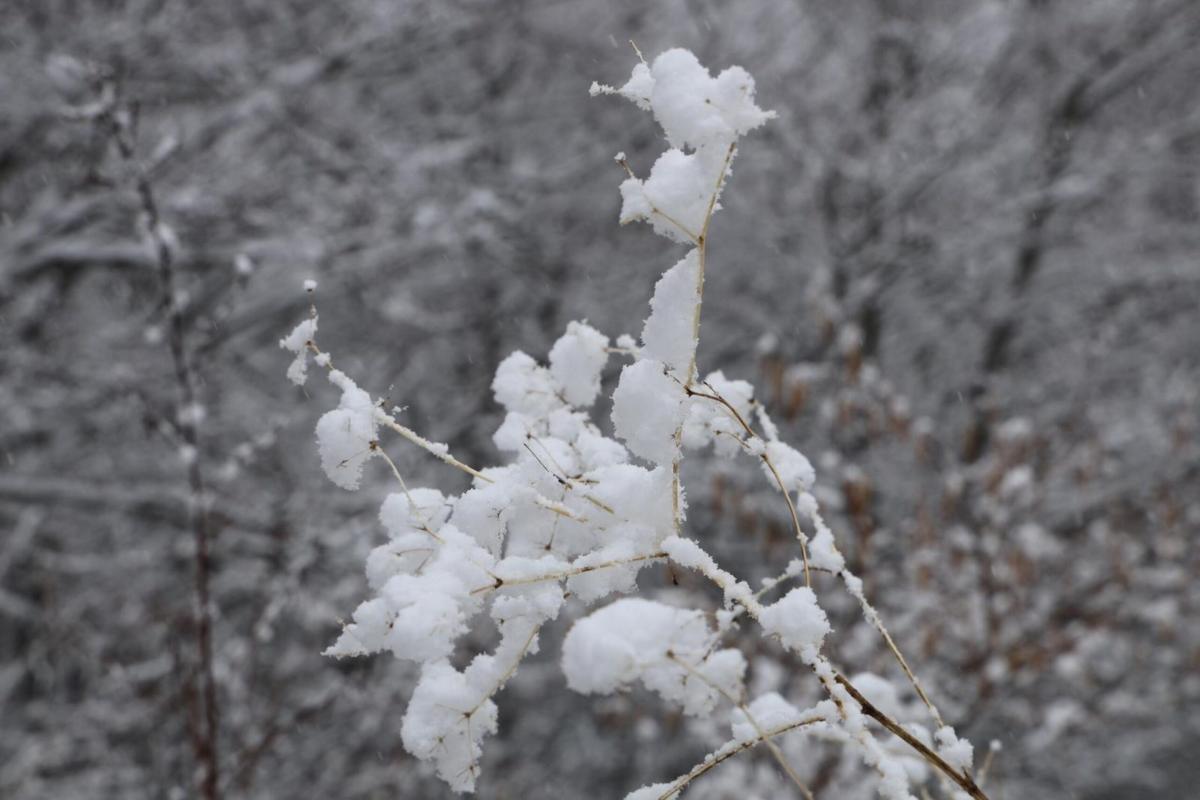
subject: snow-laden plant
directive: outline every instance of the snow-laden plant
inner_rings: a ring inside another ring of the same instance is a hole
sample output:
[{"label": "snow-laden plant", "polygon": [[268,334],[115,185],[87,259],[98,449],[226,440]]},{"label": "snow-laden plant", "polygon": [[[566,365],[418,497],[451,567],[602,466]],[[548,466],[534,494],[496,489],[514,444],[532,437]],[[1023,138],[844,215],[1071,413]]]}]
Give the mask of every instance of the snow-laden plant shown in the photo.
[{"label": "snow-laden plant", "polygon": [[[499,726],[494,697],[538,644],[539,630],[557,617],[568,596],[588,606],[637,591],[638,572],[662,560],[699,573],[723,592],[724,606],[711,615],[646,599],[617,598],[578,621],[565,638],[561,661],[569,688],[585,693],[611,693],[639,683],[692,716],[710,715],[721,703],[730,706],[729,740],[684,776],[632,792],[632,800],[673,799],[695,778],[737,753],[762,743],[806,796],[810,796],[774,739],[789,733],[838,742],[858,752],[886,798],[913,798],[909,785],[927,781],[931,766],[955,793],[984,798],[971,776],[972,747],[943,722],[843,560],[813,494],[814,470],[802,454],[782,441],[750,384],[714,372],[700,379],[696,359],[709,229],[741,138],[775,116],[756,106],[754,81],[745,70],[733,66],[713,78],[690,52],[676,48],[638,65],[621,88],[593,84],[592,93],[621,95],[655,116],[670,144],[644,180],[634,176],[622,154],[621,222],[643,221],[687,251],[657,282],[639,344],[628,335],[615,342],[585,323],[572,322],[550,351],[547,365],[517,351],[500,363],[491,389],[508,414],[492,439],[509,462],[477,470],[409,428],[336,367],[316,343],[316,311],[280,343],[295,355],[288,377],[303,384],[310,354],[341,393],[340,403],[316,424],[322,466],[336,485],[354,490],[368,461],[385,461],[400,485],[379,510],[390,540],[370,553],[365,570],[375,596],[361,604],[327,654],[343,658],[385,651],[420,665],[420,676],[400,728],[404,746],[457,791],[474,790],[484,739]],[[685,493],[679,476],[683,453],[712,446],[719,457],[752,459],[786,501],[800,555],[758,592],[726,570],[687,533]],[[896,689],[876,675],[847,679],[822,651],[831,627],[811,582],[816,571],[837,577],[887,644],[928,710],[933,727],[900,723],[887,711]],[[749,699],[744,681],[747,662],[740,649],[722,646],[747,617],[816,676],[828,699],[801,710],[774,692]],[[460,496],[407,487],[379,438],[389,430],[474,479]],[[500,631],[499,645],[458,670],[450,661],[457,643],[486,614]],[[612,395],[612,439],[589,416],[612,356],[628,359]],[[800,583],[770,604],[762,597],[786,580]]]}]

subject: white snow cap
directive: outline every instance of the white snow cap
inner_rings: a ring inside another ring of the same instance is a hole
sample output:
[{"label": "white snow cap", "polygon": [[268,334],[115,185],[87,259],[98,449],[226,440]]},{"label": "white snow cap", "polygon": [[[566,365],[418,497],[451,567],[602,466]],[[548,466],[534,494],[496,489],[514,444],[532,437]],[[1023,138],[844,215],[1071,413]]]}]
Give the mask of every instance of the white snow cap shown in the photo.
[{"label": "white snow cap", "polygon": [[649,221],[659,234],[678,241],[695,243],[704,231],[708,215],[718,207],[720,187],[738,138],[773,118],[775,113],[757,108],[754,101],[754,79],[741,67],[730,67],[713,78],[690,51],[673,48],[659,55],[652,64],[638,63],[629,81],[619,89],[593,83],[591,94],[619,94],[654,114],[667,136],[671,148],[659,157],[646,180],[631,177],[620,186],[623,201],[620,222]]},{"label": "white snow cap", "polygon": [[660,603],[637,598],[625,598],[610,604],[576,623],[563,643],[563,668],[569,688],[582,693],[611,693],[638,680],[665,699],[680,703],[687,714],[700,715],[711,712],[723,692],[735,697],[739,695],[746,664],[740,651],[729,649],[712,651],[717,638],[700,611],[676,608]]},{"label": "white snow cap", "polygon": [[783,646],[807,659],[809,654],[815,655],[831,628],[824,611],[818,604],[815,593],[809,587],[799,587],[793,589],[775,603],[764,607],[760,613],[759,620],[768,635],[778,635]]},{"label": "white snow cap", "polygon": [[957,736],[953,727],[947,725],[936,730],[934,735],[938,745],[938,754],[952,767],[964,773],[971,768],[973,761],[973,747],[969,741]]},{"label": "white snow cap", "polygon": [[663,465],[672,463],[678,451],[673,434],[683,419],[685,395],[679,380],[666,374],[663,363],[653,360],[641,360],[625,367],[613,396],[612,418],[616,432],[631,452],[653,463]]},{"label": "white snow cap", "polygon": [[711,144],[726,145],[776,116],[774,112],[761,110],[755,104],[755,83],[749,73],[739,66],[730,67],[714,78],[690,51],[680,48],[664,51],[649,65],[643,62],[636,65],[628,82],[619,89],[594,83],[590,94],[619,94],[645,110],[651,110],[665,131],[671,146],[697,148]]},{"label": "white snow cap", "polygon": [[561,388],[566,401],[576,407],[588,407],[593,403],[600,390],[600,375],[608,359],[608,338],[585,323],[570,322],[565,334],[556,341],[549,354],[550,373]]},{"label": "white snow cap", "polygon": [[324,471],[335,484],[345,489],[358,490],[363,468],[366,461],[377,453],[371,445],[376,439],[375,407],[368,393],[359,388],[347,375],[334,369],[329,376],[330,381],[343,390],[339,406],[323,415],[318,421],[316,428],[318,447]]},{"label": "white snow cap", "polygon": [[287,371],[287,377],[293,383],[299,386],[306,382],[307,374],[308,346],[315,337],[318,325],[318,319],[315,314],[299,323],[288,336],[280,340],[280,347],[296,355]]},{"label": "white snow cap", "polygon": [[669,149],[658,158],[652,168],[649,177],[644,180],[632,177],[621,183],[620,190],[623,201],[619,219],[621,225],[636,221],[649,221],[658,234],[682,243],[696,243],[703,229],[710,205],[715,209],[719,207],[712,196],[718,192],[718,184],[724,162],[724,153],[717,160],[698,153],[686,153],[677,149]]},{"label": "white snow cap", "polygon": [[642,336],[644,357],[660,360],[682,380],[696,353],[695,312],[699,297],[699,251],[694,248],[659,279],[651,303],[651,313],[644,325]]},{"label": "white snow cap", "polygon": [[434,761],[439,776],[457,792],[474,791],[482,739],[497,730],[497,709],[494,703],[470,684],[464,675],[445,662],[436,662],[425,666],[403,720],[401,734],[405,748],[418,758]]}]

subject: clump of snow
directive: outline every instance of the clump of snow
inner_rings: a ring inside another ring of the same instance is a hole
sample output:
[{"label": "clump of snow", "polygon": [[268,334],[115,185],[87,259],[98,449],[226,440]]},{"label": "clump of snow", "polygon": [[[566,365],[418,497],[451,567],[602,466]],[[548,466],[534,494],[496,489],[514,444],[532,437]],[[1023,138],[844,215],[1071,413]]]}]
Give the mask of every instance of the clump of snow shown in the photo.
[{"label": "clump of snow", "polygon": [[302,385],[306,382],[307,372],[308,347],[315,337],[318,322],[315,314],[297,325],[289,335],[280,340],[280,347],[296,354],[287,371],[287,378],[296,385]]},{"label": "clump of snow", "polygon": [[[673,146],[699,148],[708,145],[722,146],[758,127],[775,116],[773,112],[760,110],[754,103],[755,87],[753,78],[741,67],[729,67],[713,78],[691,51],[677,48],[663,52],[655,59],[650,69],[652,89],[649,95],[651,109]],[[643,90],[647,82],[642,77],[640,85]]]},{"label": "clump of snow", "polygon": [[845,559],[836,546],[832,532],[822,521],[818,523],[817,533],[809,542],[809,557],[810,563],[814,568],[823,569],[835,574],[840,573],[845,569]]},{"label": "clump of snow", "polygon": [[389,494],[384,500],[379,513],[380,522],[392,536],[399,536],[414,530],[429,530],[436,532],[446,520],[450,510],[445,497],[439,490],[425,488],[415,488],[409,491]]},{"label": "clump of snow", "polygon": [[809,587],[796,587],[773,604],[763,607],[759,615],[759,621],[768,635],[777,636],[786,648],[798,653],[807,660],[819,650],[824,638],[831,630],[827,616],[818,603],[815,593]]},{"label": "clump of snow", "polygon": [[351,490],[358,490],[365,461],[377,454],[372,443],[376,441],[375,407],[369,395],[342,372],[334,370],[329,373],[329,380],[342,390],[339,406],[323,415],[317,423],[316,433],[322,466],[328,477],[340,487]]},{"label": "clump of snow", "polygon": [[434,762],[439,775],[454,791],[474,791],[482,739],[497,730],[497,707],[469,683],[465,675],[457,671],[448,662],[440,661],[425,665],[411,699],[401,727],[401,735],[405,748],[416,757]]},{"label": "clump of snow", "polygon": [[666,374],[663,363],[653,360],[640,360],[623,368],[618,386],[614,392],[612,418],[616,432],[632,453],[653,463],[662,465],[672,463],[678,452],[675,440],[675,430],[683,421],[685,395],[678,380]]},{"label": "clump of snow", "polygon": [[731,722],[733,739],[739,742],[751,742],[759,738],[761,734],[800,721],[803,717],[799,710],[776,692],[769,692],[755,699],[747,708],[749,715],[741,709],[734,709],[731,713]]},{"label": "clump of snow", "polygon": [[691,52],[677,48],[660,54],[651,65],[637,64],[629,81],[619,89],[593,84],[592,93],[620,94],[644,109],[652,111],[672,146],[658,158],[645,181],[632,176],[621,185],[622,204],[621,223],[642,220],[650,222],[657,233],[680,242],[699,243],[709,214],[717,208],[721,185],[737,139],[772,118],[774,113],[759,109],[754,103],[755,83],[741,67],[730,67],[713,78]]},{"label": "clump of snow", "polygon": [[677,149],[669,149],[657,159],[646,179],[628,178],[620,186],[622,201],[620,222],[624,224],[635,221],[649,221],[658,234],[682,243],[697,243],[705,223],[712,197],[718,190],[723,162],[714,165],[697,153],[686,153]]},{"label": "clump of snow", "polygon": [[680,795],[678,791],[674,790],[674,784],[670,783],[657,783],[642,787],[626,795],[624,800],[676,800]]},{"label": "clump of snow", "polygon": [[[735,456],[742,448],[741,442],[745,432],[738,416],[743,420],[749,420],[753,401],[753,386],[746,381],[729,379],[720,371],[714,371],[706,376],[701,386],[696,391],[708,396],[694,396],[689,400],[683,432],[683,444],[690,449],[700,449],[712,443],[717,454],[726,457]],[[724,403],[711,398],[720,398]]]},{"label": "clump of snow", "polygon": [[942,726],[935,731],[934,736],[938,746],[936,751],[949,765],[960,772],[965,773],[971,768],[973,760],[973,747],[968,740],[960,738],[956,735],[953,726]]},{"label": "clump of snow", "polygon": [[901,713],[901,703],[896,689],[891,682],[873,673],[866,672],[856,674],[851,678],[851,682],[862,695],[874,706],[892,718],[898,718]]},{"label": "clump of snow", "polygon": [[600,390],[600,375],[608,359],[607,348],[609,344],[608,338],[583,322],[570,322],[565,334],[556,341],[549,354],[550,373],[560,387],[567,402],[576,407],[591,406]]},{"label": "clump of snow", "polygon": [[517,350],[503,360],[497,370],[492,386],[496,401],[509,411],[536,416],[547,413],[561,404],[556,395],[556,385],[548,369],[540,365],[530,356]]},{"label": "clump of snow", "polygon": [[740,694],[746,663],[738,650],[713,650],[715,635],[700,611],[677,608],[638,598],[627,598],[616,601],[574,624],[563,644],[563,668],[569,688],[582,693],[610,693],[639,681],[668,700],[679,703],[687,714],[700,715],[710,713],[722,693],[734,696]]},{"label": "clump of snow", "polygon": [[[811,464],[805,456],[787,444],[777,440],[766,442],[765,454],[777,471],[786,491],[808,492],[815,482],[815,472]],[[767,469],[770,477],[774,477]]]},{"label": "clump of snow", "polygon": [[660,361],[683,379],[695,356],[696,342],[694,319],[699,296],[699,251],[693,247],[687,255],[660,278],[651,301],[651,314],[646,320],[642,335],[643,357]]}]

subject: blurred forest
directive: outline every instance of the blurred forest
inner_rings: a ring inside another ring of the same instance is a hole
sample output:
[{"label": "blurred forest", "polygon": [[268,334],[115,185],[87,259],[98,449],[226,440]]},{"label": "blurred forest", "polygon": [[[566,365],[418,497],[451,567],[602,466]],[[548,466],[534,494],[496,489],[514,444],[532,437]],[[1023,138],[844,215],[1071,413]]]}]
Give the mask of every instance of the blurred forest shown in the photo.
[{"label": "blurred forest", "polygon": [[[413,668],[385,657],[343,663],[319,656],[366,590],[361,562],[382,536],[374,516],[390,475],[375,471],[358,495],[336,490],[320,473],[311,429],[335,394],[319,380],[306,393],[287,382],[278,339],[309,312],[302,280],[317,279],[323,343],[364,387],[405,409],[402,419],[475,464],[495,463],[491,370],[514,348],[540,357],[570,319],[585,319],[609,335],[639,332],[654,279],[676,258],[648,229],[617,229],[619,150],[644,174],[660,146],[650,120],[617,100],[588,98],[590,82],[622,83],[640,50],[690,47],[707,66],[744,65],[779,118],[747,141],[711,236],[701,364],[756,383],[788,439],[817,465],[820,495],[843,548],[948,721],[977,744],[977,767],[995,739],[986,785],[993,798],[1191,798],[1200,773],[1200,207],[1200,5],[1192,0],[846,0],[534,1],[6,0],[0,8],[0,797],[23,799],[198,797],[203,760],[219,762],[221,796],[252,798],[440,798],[450,793],[401,749],[399,727]],[[556,663],[561,626],[500,697],[501,732],[484,751],[482,798],[611,797],[684,771],[713,744],[717,724],[693,724],[639,695],[599,699],[570,694]],[[698,457],[687,469],[692,533],[752,584],[794,558],[787,512],[755,469],[714,471]],[[216,737],[206,738],[205,659],[199,656],[192,502],[198,473],[212,498],[206,539]],[[731,760],[688,793],[693,798],[785,797],[789,789],[766,755]],[[794,759],[820,799],[871,796],[843,751],[805,744]],[[894,674],[886,653],[849,602],[833,607],[835,657],[854,668]],[[754,687],[816,698],[810,675],[764,652],[754,673]],[[461,489],[463,479],[416,450],[386,444],[409,483]],[[657,567],[641,579],[668,592],[703,593],[701,582]],[[181,405],[176,344],[181,342],[197,398]],[[143,185],[152,189],[163,226],[146,233]],[[172,252],[174,290],[163,293],[157,244]]]}]

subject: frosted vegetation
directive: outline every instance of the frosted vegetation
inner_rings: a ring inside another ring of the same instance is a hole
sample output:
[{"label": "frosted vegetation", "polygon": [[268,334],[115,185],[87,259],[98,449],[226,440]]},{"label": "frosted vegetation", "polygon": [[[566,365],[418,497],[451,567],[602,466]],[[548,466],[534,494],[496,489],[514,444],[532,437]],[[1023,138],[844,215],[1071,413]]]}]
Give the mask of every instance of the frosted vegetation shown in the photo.
[{"label": "frosted vegetation", "polygon": [[[562,646],[561,663],[568,687],[583,694],[608,694],[640,686],[690,717],[725,719],[725,743],[700,760],[691,771],[630,792],[629,800],[668,800],[732,756],[761,744],[803,796],[811,796],[780,744],[795,737],[812,737],[851,749],[883,798],[913,798],[939,786],[946,797],[986,797],[973,775],[973,750],[940,716],[847,565],[814,495],[815,470],[803,454],[784,441],[749,383],[713,372],[703,376],[697,361],[709,229],[743,138],[775,117],[757,105],[753,78],[738,66],[713,75],[687,50],[675,49],[638,64],[622,86],[592,85],[592,95],[619,95],[655,117],[669,144],[645,179],[636,176],[622,154],[621,223],[643,222],[684,250],[656,284],[640,337],[611,338],[582,321],[570,323],[542,362],[516,351],[498,365],[491,391],[507,413],[492,441],[507,460],[498,466],[472,467],[402,423],[403,412],[368,394],[317,343],[317,306],[280,344],[295,355],[287,377],[303,385],[312,358],[342,395],[315,426],[321,463],[329,478],[343,489],[358,489],[365,468],[389,469],[397,483],[378,513],[389,540],[372,551],[365,566],[370,592],[326,654],[343,659],[385,652],[421,667],[401,728],[403,745],[457,792],[473,791],[481,779],[480,754],[500,724],[495,698],[569,602],[593,609],[573,622]],[[786,505],[795,538],[795,557],[757,590],[725,569],[688,532],[687,493],[680,474],[685,453],[707,449],[757,470]],[[822,606],[816,576],[828,576],[821,592],[847,591],[890,651],[925,710],[925,722],[897,721],[899,687],[870,672],[848,677],[827,652],[826,641],[836,635]],[[748,654],[732,644],[735,632],[753,629],[786,653],[784,664],[809,671],[823,698],[803,708],[771,690],[754,695],[747,684]],[[457,496],[409,486],[385,451],[384,435],[393,434],[472,477],[471,487]],[[719,591],[715,610],[639,597],[639,572],[660,562],[699,574]],[[455,666],[466,633],[492,626],[499,635],[495,647]],[[620,372],[611,395],[611,432],[591,415],[607,377]]]}]

